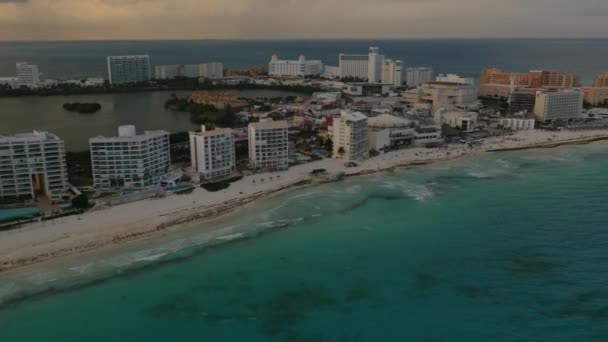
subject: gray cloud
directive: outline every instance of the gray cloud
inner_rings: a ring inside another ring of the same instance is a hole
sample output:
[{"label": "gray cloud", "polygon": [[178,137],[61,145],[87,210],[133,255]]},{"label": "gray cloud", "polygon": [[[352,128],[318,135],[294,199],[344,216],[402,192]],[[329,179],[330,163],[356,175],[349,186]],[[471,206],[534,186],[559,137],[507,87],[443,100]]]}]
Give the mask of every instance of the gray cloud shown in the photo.
[{"label": "gray cloud", "polygon": [[101,0],[0,0],[0,4],[20,4],[2,6],[0,13],[0,39],[75,39],[232,38],[396,38],[461,37],[606,37],[608,33],[608,0],[372,0]]}]

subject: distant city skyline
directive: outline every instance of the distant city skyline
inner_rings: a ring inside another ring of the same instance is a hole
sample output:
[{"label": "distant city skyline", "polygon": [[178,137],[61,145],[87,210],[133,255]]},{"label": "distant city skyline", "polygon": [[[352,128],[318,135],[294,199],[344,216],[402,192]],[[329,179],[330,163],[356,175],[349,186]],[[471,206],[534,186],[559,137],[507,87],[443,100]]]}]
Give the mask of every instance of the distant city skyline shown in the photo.
[{"label": "distant city skyline", "polygon": [[541,38],[553,37],[574,38],[599,38],[608,36],[608,2],[604,0],[472,0],[378,0],[373,2],[358,0],[233,0],[229,2],[221,0],[0,0],[0,40],[96,40],[147,39],[294,39],[347,38]]}]

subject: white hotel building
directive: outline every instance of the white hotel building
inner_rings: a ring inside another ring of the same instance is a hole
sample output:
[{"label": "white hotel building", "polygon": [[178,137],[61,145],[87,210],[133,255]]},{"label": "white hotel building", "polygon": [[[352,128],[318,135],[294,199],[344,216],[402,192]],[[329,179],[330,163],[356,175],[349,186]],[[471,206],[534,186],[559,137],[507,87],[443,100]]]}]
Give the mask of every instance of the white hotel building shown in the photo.
[{"label": "white hotel building", "polygon": [[54,201],[60,200],[63,196],[67,195],[69,186],[65,156],[65,148],[63,140],[51,133],[34,131],[29,133],[6,136],[0,135],[0,200],[13,201],[32,200],[38,195],[44,195]]},{"label": "white hotel building", "polygon": [[235,149],[234,134],[232,129],[218,129],[207,131],[203,124],[200,132],[190,132],[190,144],[192,169],[203,179],[210,180],[230,176],[236,171]]},{"label": "white hotel building", "polygon": [[537,91],[534,112],[534,113],[538,121],[545,122],[549,122],[557,120],[566,120],[580,117],[582,112],[584,100],[584,94],[582,91],[574,90],[565,90],[563,91]]},{"label": "white hotel building", "polygon": [[163,130],[155,131],[147,131],[140,135],[136,134],[135,126],[125,125],[118,128],[119,133],[118,137],[97,137],[89,139],[93,174],[94,186],[101,189],[124,188],[142,188],[160,183],[162,179],[170,170],[170,156],[169,133]]},{"label": "white hotel building", "polygon": [[379,53],[379,48],[375,47],[370,47],[367,55],[347,54],[339,54],[339,63],[340,77],[343,78],[351,77],[366,80],[371,83],[378,83],[382,81],[382,72],[384,60],[384,56]]},{"label": "white hotel building", "polygon": [[305,56],[301,55],[297,60],[281,60],[277,55],[273,55],[269,64],[269,75],[277,77],[302,77],[314,75],[321,75],[324,71],[324,66],[321,60],[306,60]]},{"label": "white hotel building", "polygon": [[333,119],[333,154],[334,158],[353,161],[364,159],[367,153],[368,141],[368,119],[364,114],[357,112],[342,111],[339,117]]},{"label": "white hotel building", "polygon": [[170,79],[178,77],[198,78],[202,77],[207,78],[218,78],[223,77],[223,64],[218,62],[211,62],[211,63],[180,65],[159,65],[155,66],[155,79]]},{"label": "white hotel building", "polygon": [[286,170],[289,166],[288,148],[289,144],[288,137],[288,125],[286,121],[267,121],[265,122],[250,123],[248,127],[249,145],[249,156],[250,166],[255,169],[268,170]]},{"label": "white hotel building", "polygon": [[399,60],[386,59],[383,63],[382,70],[382,84],[390,84],[396,86],[394,87],[399,87],[403,86],[403,62]]},{"label": "white hotel building", "polygon": [[18,62],[16,64],[17,78],[17,82],[16,86],[18,87],[25,86],[30,88],[34,88],[40,85],[40,74],[39,70],[38,65],[32,64],[25,62]]}]

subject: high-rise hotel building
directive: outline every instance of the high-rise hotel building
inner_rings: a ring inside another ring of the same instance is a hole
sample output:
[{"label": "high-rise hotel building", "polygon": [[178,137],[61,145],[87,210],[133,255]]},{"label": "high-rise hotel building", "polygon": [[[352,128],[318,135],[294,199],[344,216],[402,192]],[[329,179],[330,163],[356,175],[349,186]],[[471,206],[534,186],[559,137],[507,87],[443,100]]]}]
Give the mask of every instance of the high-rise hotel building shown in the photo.
[{"label": "high-rise hotel building", "polygon": [[110,84],[120,84],[137,82],[142,81],[149,81],[151,78],[151,74],[150,59],[149,55],[129,55],[127,56],[108,56],[107,61],[108,75]]},{"label": "high-rise hotel building", "polygon": [[352,161],[364,159],[367,152],[368,142],[368,120],[366,116],[359,112],[342,111],[339,117],[333,119],[333,154],[334,158],[348,160]]},{"label": "high-rise hotel building", "polygon": [[160,183],[162,179],[170,170],[170,154],[169,133],[163,130],[155,131],[147,131],[142,134],[136,135],[135,125],[119,126],[119,135],[115,137],[96,137],[89,140],[93,172],[94,186],[101,189],[122,188],[142,188]]},{"label": "high-rise hotel building", "polygon": [[235,148],[234,134],[232,129],[218,129],[207,131],[205,126],[203,125],[200,132],[190,132],[190,145],[192,169],[203,179],[210,180],[230,176],[236,171]]},{"label": "high-rise hotel building", "polygon": [[68,179],[64,141],[52,133],[35,131],[31,133],[4,136],[0,135],[0,201],[17,201],[32,200],[38,195],[44,195],[54,201],[59,200],[68,193]]},{"label": "high-rise hotel building", "polygon": [[37,87],[40,83],[40,74],[39,70],[38,65],[32,64],[25,62],[16,62],[17,80],[17,87],[23,86],[31,88]]},{"label": "high-rise hotel building", "polygon": [[371,83],[377,83],[382,81],[382,71],[384,60],[384,56],[379,53],[379,48],[375,47],[370,47],[368,53],[369,54],[339,54],[339,72],[341,78],[355,78],[363,80],[366,80]]},{"label": "high-rise hotel building", "polygon": [[273,55],[269,64],[269,75],[278,77],[282,76],[289,77],[303,77],[313,75],[321,75],[324,71],[324,66],[321,60],[308,60],[301,54],[297,60],[281,60],[277,55]]},{"label": "high-rise hotel building", "polygon": [[534,112],[534,113],[538,121],[545,122],[551,122],[557,120],[566,120],[576,118],[580,116],[583,108],[584,93],[582,91],[574,90],[563,90],[561,91],[537,91]]},{"label": "high-rise hotel building", "polygon": [[249,158],[250,166],[255,169],[266,170],[283,170],[289,168],[289,163],[288,148],[289,144],[288,139],[288,125],[286,121],[268,121],[264,122],[250,123],[248,127],[249,145]]}]

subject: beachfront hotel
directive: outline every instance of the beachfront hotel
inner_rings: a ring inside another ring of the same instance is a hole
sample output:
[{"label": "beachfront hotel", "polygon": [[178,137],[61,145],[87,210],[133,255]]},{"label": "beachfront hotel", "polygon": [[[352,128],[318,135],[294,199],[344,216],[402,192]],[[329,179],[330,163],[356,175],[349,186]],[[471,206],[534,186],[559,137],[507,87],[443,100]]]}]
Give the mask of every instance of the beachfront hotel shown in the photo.
[{"label": "beachfront hotel", "polygon": [[584,98],[584,93],[577,90],[565,90],[563,91],[539,91],[536,93],[536,97],[534,113],[538,121],[545,122],[551,122],[557,120],[566,120],[580,117],[582,111]]},{"label": "beachfront hotel", "polygon": [[286,170],[289,166],[288,148],[289,144],[288,139],[288,125],[286,121],[266,121],[264,122],[250,123],[248,127],[249,145],[249,159],[250,167],[259,170]]},{"label": "beachfront hotel", "polygon": [[89,139],[93,174],[94,186],[101,189],[124,188],[142,188],[160,183],[163,177],[170,172],[170,156],[169,133],[163,130],[155,131],[147,131],[137,136],[135,126],[126,125],[118,127],[118,137],[108,137],[100,136]]},{"label": "beachfront hotel", "polygon": [[203,125],[200,132],[190,132],[190,145],[192,169],[199,175],[201,179],[211,180],[226,177],[231,175],[236,171],[235,148],[234,134],[232,129],[221,129],[209,130]]},{"label": "beachfront hotel", "polygon": [[301,55],[297,60],[281,60],[277,55],[273,55],[269,64],[268,74],[271,76],[280,77],[302,77],[322,74],[324,71],[324,66],[321,60],[306,60],[305,56]]},{"label": "beachfront hotel", "polygon": [[359,112],[342,111],[340,115],[333,120],[333,154],[334,158],[352,161],[364,159],[367,153],[368,141],[368,118],[363,114]]},{"label": "beachfront hotel", "polygon": [[120,84],[144,81],[149,81],[151,78],[150,57],[147,55],[129,55],[125,56],[107,56],[107,63],[108,75],[110,84]]},{"label": "beachfront hotel", "polygon": [[16,86],[19,87],[23,86],[31,88],[37,87],[40,83],[40,74],[39,70],[38,65],[32,64],[25,62],[16,62],[17,81]]},{"label": "beachfront hotel", "polygon": [[377,83],[382,82],[382,75],[384,60],[384,56],[379,53],[379,47],[370,47],[367,54],[339,54],[339,73],[340,77],[345,78],[351,77],[363,80],[366,80],[371,83]]},{"label": "beachfront hotel", "polygon": [[13,202],[30,201],[39,196],[45,196],[54,201],[60,200],[67,195],[69,190],[64,141],[55,135],[47,132],[32,131],[34,132],[7,136],[0,135],[0,202]]}]

